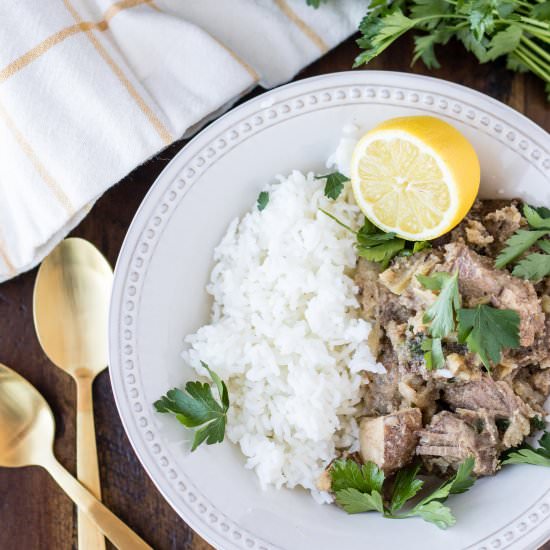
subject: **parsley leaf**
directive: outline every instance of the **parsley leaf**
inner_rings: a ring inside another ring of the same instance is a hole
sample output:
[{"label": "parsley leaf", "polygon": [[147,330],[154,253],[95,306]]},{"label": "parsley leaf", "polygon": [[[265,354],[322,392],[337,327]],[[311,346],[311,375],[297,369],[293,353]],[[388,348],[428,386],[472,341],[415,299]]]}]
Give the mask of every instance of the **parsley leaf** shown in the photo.
[{"label": "parsley leaf", "polygon": [[307,5],[314,7],[315,9],[319,8],[322,3],[326,1],[327,0],[306,0]]},{"label": "parsley leaf", "polygon": [[550,18],[550,1],[546,0],[539,4],[534,5],[531,11],[531,16],[542,21],[547,22]]},{"label": "parsley leaf", "polygon": [[530,226],[534,229],[543,229],[550,230],[550,212],[545,208],[533,208],[528,205],[524,205],[523,210],[523,214]]},{"label": "parsley leaf", "polygon": [[349,460],[337,460],[332,464],[329,472],[332,480],[331,489],[335,492],[347,488],[352,488],[362,492],[381,491],[385,477],[383,471],[377,467],[374,463],[368,462],[360,467],[355,461]]},{"label": "parsley leaf", "polygon": [[468,457],[459,467],[457,473],[450,483],[449,494],[458,494],[466,492],[472,487],[475,482],[476,478],[472,475],[473,469],[475,465],[475,461],[473,457]]},{"label": "parsley leaf", "polygon": [[268,192],[264,191],[263,191],[258,195],[257,202],[257,207],[259,211],[260,211],[264,210],[269,202],[270,197]]},{"label": "parsley leaf", "polygon": [[546,431],[539,440],[539,448],[535,449],[526,443],[520,448],[513,449],[507,453],[505,458],[501,464],[529,464],[550,467],[550,433]]},{"label": "parsley leaf", "polygon": [[349,513],[357,513],[376,510],[384,514],[384,508],[381,493],[385,475],[373,462],[368,462],[361,467],[353,460],[336,460],[330,469],[331,487],[335,494],[336,502]]},{"label": "parsley leaf", "polygon": [[392,514],[403,507],[405,503],[414,497],[420,490],[423,486],[424,482],[416,477],[421,466],[417,465],[418,466],[410,466],[399,471],[396,477],[391,498],[390,507],[390,511]]},{"label": "parsley leaf", "polygon": [[545,253],[550,254],[550,241],[545,239],[537,242],[537,246],[545,252]]},{"label": "parsley leaf", "polygon": [[174,414],[180,423],[189,428],[202,427],[196,431],[191,451],[195,450],[204,440],[209,445],[223,441],[224,437],[228,409],[230,405],[227,387],[217,374],[210,369],[206,363],[201,362],[202,366],[208,371],[218,391],[220,402],[215,400],[209,384],[196,381],[188,382],[185,387],[185,391],[175,388],[169,391],[153,404],[158,413]]},{"label": "parsley leaf", "polygon": [[321,176],[317,176],[316,179],[322,179],[326,178],[326,182],[324,190],[324,193],[327,198],[336,199],[338,198],[344,188],[344,183],[350,179],[339,172],[335,172]]},{"label": "parsley leaf", "polygon": [[458,272],[452,275],[445,272],[438,272],[429,276],[421,275],[417,275],[418,281],[426,288],[430,290],[439,290],[439,294],[435,302],[424,314],[424,323],[430,322],[429,333],[435,338],[442,338],[450,334],[455,329],[455,315],[461,303],[458,287]]},{"label": "parsley leaf", "polygon": [[426,369],[431,370],[443,368],[445,363],[445,359],[442,348],[442,343],[441,338],[425,338],[421,344],[421,348],[424,352],[424,358]]},{"label": "parsley leaf", "polygon": [[507,28],[495,34],[489,44],[489,49],[487,53],[487,57],[489,60],[493,60],[500,56],[511,52],[516,49],[520,42],[523,32],[522,28],[516,25],[512,25]]},{"label": "parsley leaf", "polygon": [[391,259],[397,255],[405,247],[405,240],[397,238],[375,246],[366,247],[360,246],[358,248],[358,255],[368,260],[381,264],[383,269],[387,268]]},{"label": "parsley leaf", "polygon": [[544,230],[533,231],[525,230],[518,230],[509,238],[504,249],[500,252],[495,261],[495,267],[499,269],[504,267],[522,254],[537,242],[542,237],[548,234],[548,231]]},{"label": "parsley leaf", "polygon": [[441,529],[446,529],[452,526],[457,522],[450,509],[450,508],[438,501],[433,501],[416,507],[415,506],[414,514],[409,514],[412,516],[418,516],[428,522],[434,523],[438,527]]},{"label": "parsley leaf", "polygon": [[519,327],[520,321],[519,314],[513,310],[498,309],[485,305],[479,305],[474,309],[459,309],[458,314],[458,332],[459,342],[466,343],[470,351],[478,354],[488,371],[491,367],[491,362],[495,364],[499,362],[501,357],[501,351],[506,348],[519,348]]},{"label": "parsley leaf", "polygon": [[363,36],[357,40],[357,43],[364,51],[356,57],[353,67],[357,67],[370,61],[388,47],[398,38],[409,30],[413,28],[415,24],[414,20],[407,18],[399,8],[388,13],[386,10],[374,11],[361,22],[360,29],[363,34]]},{"label": "parsley leaf", "polygon": [[421,59],[428,69],[436,68],[440,68],[441,66],[435,54],[434,47],[438,42],[438,35],[435,33],[426,35],[414,37],[414,53],[411,64],[415,64],[418,59]]},{"label": "parsley leaf", "polygon": [[548,254],[534,253],[519,261],[512,271],[512,275],[522,278],[534,281],[538,281],[550,274],[550,255]]},{"label": "parsley leaf", "polygon": [[460,465],[455,476],[443,484],[432,493],[421,501],[417,506],[436,500],[446,500],[450,494],[459,494],[465,492],[470,489],[475,482],[475,477],[471,476],[475,463],[475,458],[470,456]]},{"label": "parsley leaf", "polygon": [[370,511],[377,511],[383,514],[384,512],[384,507],[382,497],[380,493],[375,491],[371,493],[363,493],[355,489],[352,488],[348,489],[343,489],[336,492],[335,499],[338,505],[340,505],[344,510],[350,514],[360,513]]}]

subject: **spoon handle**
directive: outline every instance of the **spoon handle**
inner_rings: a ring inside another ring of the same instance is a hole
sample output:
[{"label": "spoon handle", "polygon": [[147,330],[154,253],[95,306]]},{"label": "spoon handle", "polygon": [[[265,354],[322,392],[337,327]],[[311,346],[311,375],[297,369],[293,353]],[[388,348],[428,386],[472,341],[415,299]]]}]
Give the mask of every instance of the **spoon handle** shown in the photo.
[{"label": "spoon handle", "polygon": [[142,540],[142,539],[110,511],[85,488],[56,460],[53,453],[40,464],[46,469],[59,485],[80,509],[86,513],[104,535],[120,550],[154,550]]},{"label": "spoon handle", "polygon": [[[76,376],[77,392],[77,475],[80,482],[99,500],[101,499],[101,491],[97,452],[93,411],[92,390],[93,380],[92,376]],[[105,550],[105,539],[94,523],[80,508],[78,514],[78,550]]]}]

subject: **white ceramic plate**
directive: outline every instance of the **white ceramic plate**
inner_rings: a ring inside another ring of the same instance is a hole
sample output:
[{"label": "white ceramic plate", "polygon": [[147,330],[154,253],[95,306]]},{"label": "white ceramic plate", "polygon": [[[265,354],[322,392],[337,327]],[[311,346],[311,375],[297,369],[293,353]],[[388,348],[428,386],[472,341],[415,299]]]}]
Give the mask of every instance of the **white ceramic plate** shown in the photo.
[{"label": "white ceramic plate", "polygon": [[547,133],[518,113],[482,94],[445,81],[399,73],[365,71],[340,73],[299,81],[259,96],[219,119],[183,148],[157,180],[141,206],[129,230],[117,264],[110,319],[110,373],[119,411],[136,453],[164,497],[193,529],[215,546],[222,549],[349,550],[380,549],[390,550],[535,548],[550,536],[550,475],[547,469],[527,466],[508,467],[496,477],[479,481],[471,492],[452,498],[452,505],[458,524],[446,532],[417,519],[402,521],[385,520],[374,514],[349,516],[334,506],[319,506],[304,491],[261,491],[255,475],[243,467],[244,461],[237,449],[226,440],[222,445],[203,447],[193,454],[187,453],[185,430],[172,419],[154,413],[152,403],[169,388],[182,383],[191,373],[179,358],[184,336],[208,321],[210,303],[204,289],[212,264],[212,252],[231,219],[251,208],[263,183],[292,169],[323,171],[326,159],[338,142],[343,124],[354,123],[366,129],[389,117],[429,113],[443,118],[461,130],[475,146],[482,164],[482,196],[521,197],[537,204],[550,205],[550,141]]}]

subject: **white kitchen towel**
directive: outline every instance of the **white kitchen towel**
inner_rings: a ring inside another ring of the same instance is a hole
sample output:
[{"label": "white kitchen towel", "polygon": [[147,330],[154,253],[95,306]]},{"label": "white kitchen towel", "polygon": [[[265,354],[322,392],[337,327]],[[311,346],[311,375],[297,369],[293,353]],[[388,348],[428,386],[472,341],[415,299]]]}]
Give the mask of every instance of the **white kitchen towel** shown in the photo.
[{"label": "white kitchen towel", "polygon": [[61,0],[1,0],[0,5],[0,282],[33,267],[86,215],[95,200],[138,165],[180,137],[195,131],[202,123],[223,110],[257,84],[270,88],[292,78],[298,71],[350,35],[365,12],[368,0],[328,0],[318,11],[306,5],[304,0]]}]

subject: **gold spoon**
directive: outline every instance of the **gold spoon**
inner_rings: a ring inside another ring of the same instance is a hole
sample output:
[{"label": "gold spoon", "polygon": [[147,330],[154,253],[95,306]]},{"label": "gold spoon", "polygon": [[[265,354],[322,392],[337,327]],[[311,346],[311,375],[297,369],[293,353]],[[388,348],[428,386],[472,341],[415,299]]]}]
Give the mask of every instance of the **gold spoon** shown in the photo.
[{"label": "gold spoon", "polygon": [[[107,367],[108,357],[107,328],[109,303],[113,277],[112,269],[100,252],[88,241],[77,238],[63,240],[44,261],[39,269],[34,290],[34,322],[39,341],[46,354],[53,363],[70,374],[75,380],[77,387],[77,475],[81,483],[97,498],[101,500],[101,494],[93,413],[92,390],[94,378]],[[78,540],[80,550],[105,550],[105,540],[95,526],[79,510],[78,517]]]},{"label": "gold spoon", "polygon": [[18,374],[4,365],[0,363],[0,467],[19,467],[37,465],[44,467],[72,500],[116,547],[122,550],[152,550],[143,540],[111,512],[74,478],[56,459],[53,453],[53,444],[55,429],[54,419],[50,408],[42,396],[31,384]]}]

